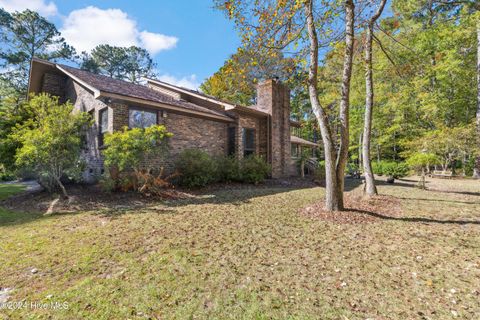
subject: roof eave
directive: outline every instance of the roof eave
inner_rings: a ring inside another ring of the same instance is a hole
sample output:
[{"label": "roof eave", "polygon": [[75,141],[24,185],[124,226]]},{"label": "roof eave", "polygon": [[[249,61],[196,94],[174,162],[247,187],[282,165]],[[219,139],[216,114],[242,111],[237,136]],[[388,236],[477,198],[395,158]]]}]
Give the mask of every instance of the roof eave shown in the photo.
[{"label": "roof eave", "polygon": [[236,105],[222,101],[221,101],[217,99],[207,97],[201,94],[197,94],[189,90],[186,90],[180,87],[166,83],[162,81],[157,80],[148,78],[145,78],[147,82],[152,83],[156,85],[166,87],[172,90],[176,90],[179,91],[184,94],[191,95],[203,100],[220,105],[226,110],[228,110],[232,109],[236,107]]},{"label": "roof eave", "polygon": [[212,114],[204,112],[197,111],[184,108],[163,103],[156,102],[148,100],[127,96],[108,92],[103,91],[99,91],[99,95],[95,98],[105,97],[115,99],[123,100],[131,102],[162,108],[168,110],[186,114],[200,116],[206,118],[214,119],[218,121],[219,120],[225,122],[232,122],[235,120],[226,116]]},{"label": "roof eave", "polygon": [[101,91],[98,89],[90,85],[84,81],[80,79],[76,76],[66,70],[60,66],[56,64],[56,68],[61,71],[75,81],[85,87],[91,91],[96,99],[100,97],[101,95]]}]

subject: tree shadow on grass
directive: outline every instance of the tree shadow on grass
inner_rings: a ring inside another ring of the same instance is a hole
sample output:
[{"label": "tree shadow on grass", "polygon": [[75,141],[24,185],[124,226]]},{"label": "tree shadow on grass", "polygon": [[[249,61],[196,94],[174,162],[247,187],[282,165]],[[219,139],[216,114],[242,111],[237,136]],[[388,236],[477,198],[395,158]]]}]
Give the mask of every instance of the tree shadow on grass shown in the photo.
[{"label": "tree shadow on grass", "polygon": [[[254,198],[288,192],[301,189],[319,187],[313,183],[300,186],[293,184],[273,183],[269,182],[258,186],[248,185],[220,185],[195,191],[191,197],[184,199],[177,199],[145,198],[140,195],[114,193],[110,195],[103,193],[97,190],[84,187],[69,190],[74,197],[78,197],[76,207],[45,215],[46,210],[41,211],[33,209],[29,210],[24,206],[17,208],[1,208],[2,203],[0,200],[0,227],[24,224],[37,220],[49,219],[89,211],[94,215],[114,219],[126,214],[138,214],[156,212],[160,214],[178,214],[177,208],[189,205],[216,204],[228,204],[236,206],[250,203]],[[32,204],[46,197],[51,202],[54,198],[43,193],[39,193],[35,195],[29,195],[27,199],[19,199],[19,201],[28,200]],[[92,201],[91,197],[96,198],[98,194],[98,207],[82,207],[79,203],[87,203]]]},{"label": "tree shadow on grass", "polygon": [[[459,201],[455,200],[435,199],[422,198],[410,197],[397,197],[399,196],[395,197],[402,200],[413,200],[417,201],[434,202],[441,202],[452,203],[463,204],[480,205],[480,201]],[[437,192],[439,191],[434,191]]]},{"label": "tree shadow on grass", "polygon": [[423,217],[394,217],[370,211],[363,210],[349,209],[345,210],[347,211],[356,212],[372,216],[373,217],[385,220],[399,221],[404,222],[420,223],[433,224],[447,224],[468,225],[466,224],[480,225],[480,221],[472,220],[442,220]]}]

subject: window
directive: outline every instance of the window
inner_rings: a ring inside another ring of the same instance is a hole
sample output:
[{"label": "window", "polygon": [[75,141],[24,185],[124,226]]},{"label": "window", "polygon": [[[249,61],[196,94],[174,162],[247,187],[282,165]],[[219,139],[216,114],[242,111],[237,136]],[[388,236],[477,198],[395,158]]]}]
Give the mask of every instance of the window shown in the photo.
[{"label": "window", "polygon": [[99,146],[103,146],[104,142],[104,135],[107,131],[108,133],[108,108],[105,108],[99,111]]},{"label": "window", "polygon": [[236,127],[228,127],[228,147],[227,151],[229,156],[234,155],[235,153],[235,149],[236,131]]},{"label": "window", "polygon": [[291,157],[293,157],[294,158],[299,156],[300,150],[300,146],[297,144],[291,144]]},{"label": "window", "polygon": [[243,138],[244,156],[252,155],[255,154],[255,129],[244,128],[243,131]]},{"label": "window", "polygon": [[140,109],[130,108],[129,111],[129,127],[132,128],[146,128],[157,124],[158,122],[158,114],[156,111],[152,111]]}]

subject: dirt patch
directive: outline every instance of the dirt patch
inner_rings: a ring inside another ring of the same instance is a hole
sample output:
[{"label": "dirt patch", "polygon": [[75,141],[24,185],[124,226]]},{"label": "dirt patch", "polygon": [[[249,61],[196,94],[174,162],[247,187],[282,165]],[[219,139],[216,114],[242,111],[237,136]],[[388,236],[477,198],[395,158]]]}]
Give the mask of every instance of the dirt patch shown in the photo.
[{"label": "dirt patch", "polygon": [[345,204],[346,210],[337,212],[330,212],[325,210],[325,201],[320,201],[310,205],[300,210],[300,213],[314,219],[318,219],[342,224],[344,223],[349,224],[366,223],[379,222],[385,219],[392,218],[397,218],[402,216],[400,200],[391,196],[380,195],[369,198],[345,194],[344,202]]}]

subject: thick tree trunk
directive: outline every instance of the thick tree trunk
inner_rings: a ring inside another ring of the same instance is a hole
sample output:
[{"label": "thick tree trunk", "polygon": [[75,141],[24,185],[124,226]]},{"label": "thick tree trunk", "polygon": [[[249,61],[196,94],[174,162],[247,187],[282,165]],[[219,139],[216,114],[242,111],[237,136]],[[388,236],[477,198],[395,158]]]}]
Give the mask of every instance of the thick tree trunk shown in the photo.
[{"label": "thick tree trunk", "polygon": [[[315,23],[313,15],[313,0],[306,1],[305,9],[309,41],[309,56],[310,60],[308,82],[309,97],[312,106],[312,110],[315,115],[319,125],[324,149],[325,163],[326,201],[325,209],[329,211],[336,211],[343,210],[343,177],[344,169],[342,172],[342,184],[338,185],[337,154],[334,141],[327,115],[318,98],[318,37],[315,27]],[[353,21],[351,23],[352,30],[351,34],[346,37],[353,43]],[[353,2],[350,0],[348,7],[352,7],[351,19],[353,20]]]},{"label": "thick tree trunk", "polygon": [[[476,116],[477,136],[477,145],[480,149],[480,21],[478,22],[477,23],[477,109]],[[473,177],[479,179],[480,179],[480,155],[476,158]]]},{"label": "thick tree trunk", "polygon": [[386,4],[386,0],[382,0],[374,15],[371,18],[366,29],[365,50],[365,64],[366,96],[366,101],[364,119],[363,143],[362,150],[363,164],[365,179],[365,193],[370,196],[378,194],[375,184],[370,155],[371,135],[372,119],[374,96],[373,78],[372,55],[372,47],[374,27],[375,22],[380,16]]},{"label": "thick tree trunk", "polygon": [[340,145],[336,161],[336,173],[338,193],[340,207],[339,211],[343,209],[343,201],[344,181],[345,169],[348,157],[349,139],[349,118],[350,96],[350,86],[353,62],[354,30],[354,12],[355,8],[353,0],[345,0],[345,33],[346,31],[345,46],[344,61],[342,78],[340,112],[339,116],[340,124]]}]

